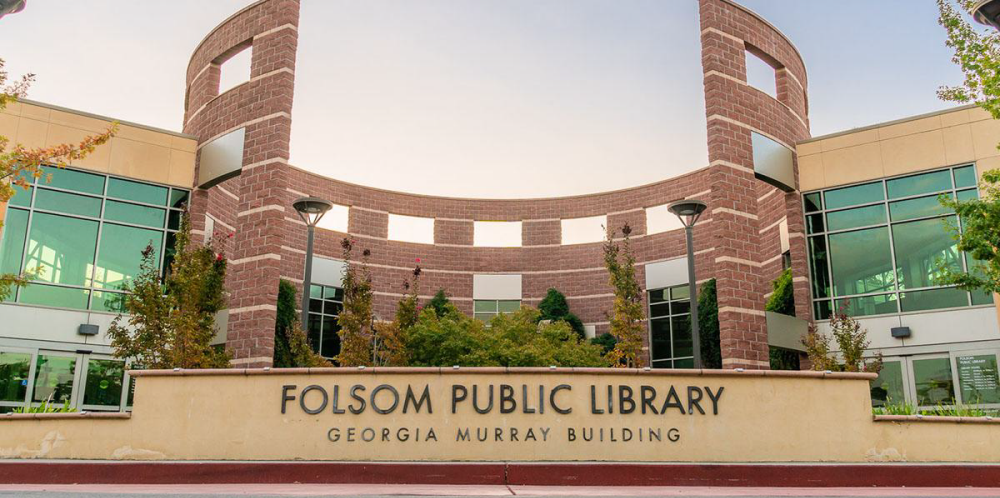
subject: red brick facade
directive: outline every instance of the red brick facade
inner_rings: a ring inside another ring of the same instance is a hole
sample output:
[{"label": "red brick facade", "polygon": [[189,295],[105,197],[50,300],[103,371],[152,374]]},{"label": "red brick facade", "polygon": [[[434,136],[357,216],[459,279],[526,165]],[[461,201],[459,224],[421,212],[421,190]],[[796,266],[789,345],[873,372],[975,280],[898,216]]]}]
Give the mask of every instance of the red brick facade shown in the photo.
[{"label": "red brick facade", "polygon": [[[574,197],[525,200],[458,199],[405,194],[345,183],[287,165],[299,4],[297,0],[262,0],[240,11],[211,32],[193,54],[188,72],[184,131],[199,136],[203,144],[239,127],[247,128],[242,175],[211,188],[196,190],[192,207],[195,230],[204,231],[206,215],[215,219],[215,229],[236,232],[231,248],[230,313],[227,346],[238,365],[268,365],[272,354],[276,291],[279,277],[300,283],[304,264],[305,228],[291,206],[293,199],[310,194],[350,208],[348,234],[317,229],[316,254],[339,259],[341,238],[348,236],[372,251],[376,315],[389,318],[418,257],[423,270],[421,294],[426,298],[442,287],[462,310],[472,313],[473,274],[522,274],[524,303],[536,306],[550,286],[565,292],[574,312],[600,333],[606,331],[612,298],[602,260],[601,243],[561,245],[560,219],[607,215],[609,227],[632,226],[639,281],[644,282],[644,265],[685,255],[683,230],[647,235],[644,209],[684,198],[702,198],[711,206],[695,230],[698,281],[717,278],[725,367],[768,368],[763,305],[769,282],[781,271],[780,222],[788,220],[794,275],[807,276],[801,209],[798,192],[784,193],[754,177],[750,133],[751,128],[787,145],[808,137],[804,66],[796,50],[778,31],[752,13],[725,0],[701,0],[702,42],[710,166],[658,183],[619,191]],[[415,244],[387,240],[388,213],[435,218],[435,245]],[[474,220],[522,221],[522,248],[473,247]],[[248,45],[253,49],[251,80],[219,96],[219,65]],[[748,49],[776,66],[777,100],[747,85],[743,56]],[[799,316],[809,317],[808,281],[800,277],[795,284]]]}]

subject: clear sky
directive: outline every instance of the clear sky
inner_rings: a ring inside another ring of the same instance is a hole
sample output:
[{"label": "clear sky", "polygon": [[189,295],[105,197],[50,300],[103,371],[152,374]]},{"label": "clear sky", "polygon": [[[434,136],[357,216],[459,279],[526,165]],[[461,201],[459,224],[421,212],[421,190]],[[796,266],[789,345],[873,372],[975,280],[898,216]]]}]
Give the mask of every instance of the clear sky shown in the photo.
[{"label": "clear sky", "polygon": [[[292,138],[292,164],[332,177],[384,188],[431,194],[479,197],[528,197],[581,194],[644,184],[703,167],[707,162],[696,0],[303,0]],[[82,2],[31,0],[24,12],[0,19],[0,53],[12,75],[32,71],[39,77],[28,98],[173,130],[181,130],[185,69],[192,50],[210,29],[250,0],[97,0]],[[743,4],[763,15],[793,40],[807,62],[813,135],[818,135],[949,107],[934,96],[939,84],[958,82],[932,0],[742,0]]]}]

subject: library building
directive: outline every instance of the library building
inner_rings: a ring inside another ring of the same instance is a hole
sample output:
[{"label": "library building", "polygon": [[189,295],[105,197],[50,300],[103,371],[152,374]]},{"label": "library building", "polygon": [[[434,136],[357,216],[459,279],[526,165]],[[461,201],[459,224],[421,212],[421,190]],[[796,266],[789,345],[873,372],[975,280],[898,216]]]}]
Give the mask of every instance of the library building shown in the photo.
[{"label": "library building", "polygon": [[[590,337],[608,333],[613,296],[603,258],[604,227],[630,226],[638,279],[644,295],[646,337],[643,353],[652,369],[686,369],[694,367],[685,229],[666,207],[677,200],[698,199],[708,206],[693,230],[697,283],[716,280],[723,369],[768,370],[771,347],[803,352],[802,337],[811,327],[829,335],[831,313],[845,306],[867,332],[871,355],[882,354],[885,364],[871,391],[873,404],[896,400],[922,407],[974,403],[1000,409],[998,296],[939,284],[939,263],[973,272],[978,262],[960,251],[950,230],[962,230],[961,221],[938,198],[977,199],[982,173],[1000,166],[1000,123],[976,106],[963,106],[821,136],[810,135],[807,65],[793,43],[768,21],[731,0],[699,0],[699,17],[707,140],[708,164],[692,164],[688,173],[632,188],[577,196],[512,200],[418,195],[353,184],[312,172],[309,164],[289,164],[299,16],[298,0],[260,0],[224,19],[192,52],[185,76],[184,120],[174,132],[122,121],[116,136],[89,156],[32,184],[0,208],[0,274],[41,268],[39,275],[0,304],[0,413],[49,401],[90,412],[129,412],[133,401],[128,362],[114,357],[106,331],[121,311],[121,288],[140,272],[140,252],[151,242],[163,269],[169,265],[183,212],[190,212],[194,240],[225,236],[227,309],[218,315],[216,343],[230,352],[234,368],[272,366],[279,279],[303,286],[308,229],[292,205],[297,198],[317,196],[334,204],[315,230],[307,333],[314,349],[330,359],[339,353],[338,315],[343,305],[341,240],[347,236],[371,251],[375,318],[391,319],[415,260],[420,260],[422,303],[442,288],[461,311],[482,320],[540,302],[550,287],[562,291]],[[117,119],[23,99],[0,112],[0,134],[28,147],[70,143],[105,130]],[[791,269],[795,315],[764,311],[774,280]],[[248,61],[247,79],[229,89],[220,88],[220,77],[231,59]],[[768,90],[747,82],[747,67],[762,64],[774,78]]]}]

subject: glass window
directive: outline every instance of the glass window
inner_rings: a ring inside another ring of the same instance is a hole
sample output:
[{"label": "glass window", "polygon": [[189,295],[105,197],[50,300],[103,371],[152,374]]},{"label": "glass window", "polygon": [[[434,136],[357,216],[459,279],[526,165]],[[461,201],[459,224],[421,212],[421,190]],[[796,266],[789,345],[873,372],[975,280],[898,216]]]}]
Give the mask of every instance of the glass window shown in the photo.
[{"label": "glass window", "polygon": [[167,201],[168,189],[163,187],[116,178],[109,178],[107,197],[134,201],[158,205],[166,205]]},{"label": "glass window", "polygon": [[99,359],[90,358],[87,362],[87,369],[83,404],[87,405],[119,407],[121,403],[121,397],[124,378],[124,362],[119,360]]},{"label": "glass window", "polygon": [[865,204],[884,200],[884,194],[883,187],[881,182],[875,182],[866,184],[826,191],[824,195],[826,209],[834,209],[856,205]]},{"label": "glass window", "polygon": [[814,298],[822,298],[830,296],[830,282],[827,259],[826,241],[825,237],[809,237],[810,265]]},{"label": "glass window", "polygon": [[994,301],[992,293],[981,291],[972,291],[971,294],[972,301],[972,305],[982,305],[993,304]]},{"label": "glass window", "polygon": [[45,189],[39,189],[35,203],[35,208],[44,210],[60,212],[75,215],[93,217],[99,217],[101,213],[101,199],[99,198],[76,194]]},{"label": "glass window", "polygon": [[824,300],[820,301],[816,301],[814,304],[814,309],[815,319],[823,320],[831,318],[832,312],[832,302],[829,300]]},{"label": "glass window", "polygon": [[884,314],[898,313],[897,300],[897,295],[894,293],[890,294],[885,294],[856,297],[836,300],[835,308],[840,309],[846,305],[846,313],[852,316],[866,316]]},{"label": "glass window", "polygon": [[180,209],[184,209],[187,205],[189,196],[189,192],[184,190],[180,190],[175,188],[171,190],[169,206],[175,208]]},{"label": "glass window", "polygon": [[124,312],[125,299],[127,294],[116,292],[107,292],[95,290],[92,293],[92,297],[90,305],[90,310],[118,313]]},{"label": "glass window", "polygon": [[18,186],[14,186],[14,195],[9,199],[8,204],[12,206],[29,207],[31,203],[31,198],[34,187],[29,187],[26,190]]},{"label": "glass window", "polygon": [[323,287],[319,285],[310,285],[310,299],[322,299]]},{"label": "glass window", "polygon": [[107,219],[156,228],[163,228],[166,214],[165,210],[161,209],[109,200],[108,200],[105,207],[105,213],[104,218]]},{"label": "glass window", "polygon": [[0,244],[0,273],[17,274],[21,273],[22,268],[21,263],[24,250],[24,244],[27,231],[28,217],[28,211],[17,209],[9,209],[0,232],[1,239]]},{"label": "glass window", "polygon": [[840,296],[868,293],[894,289],[895,280],[893,274],[888,231],[886,227],[875,228],[829,235],[830,257],[835,295]]},{"label": "glass window", "polygon": [[34,402],[48,402],[52,404],[60,405],[71,400],[76,364],[76,356],[63,356],[43,354],[39,354],[37,358],[34,386],[32,398]]},{"label": "glass window", "polygon": [[912,364],[918,406],[924,406],[953,405],[955,401],[954,390],[954,383],[949,358],[913,359]]},{"label": "glass window", "polygon": [[30,365],[32,355],[28,353],[0,352],[0,401],[13,402],[24,402],[26,396]]},{"label": "glass window", "polygon": [[1000,403],[1000,378],[998,378],[997,357],[994,353],[984,355],[969,355],[957,356],[955,360],[963,403],[970,404]]},{"label": "glass window", "polygon": [[[937,195],[930,196],[899,201],[890,203],[889,207],[890,211],[890,219],[893,221],[903,221],[911,219],[921,218],[952,213],[952,210],[942,205]],[[944,194],[946,197],[951,198],[951,194]]]},{"label": "glass window", "polygon": [[871,383],[871,396],[873,406],[883,406],[889,404],[900,404],[905,403],[904,385],[901,361],[885,361],[877,379]]},{"label": "glass window", "polygon": [[[39,179],[39,185],[47,185],[58,188],[80,192],[101,195],[104,193],[105,176],[101,175],[87,173],[80,171],[49,166],[43,166],[42,169],[44,173],[43,177]],[[46,183],[46,176],[50,176],[49,181]]]},{"label": "glass window", "polygon": [[889,180],[886,182],[889,199],[892,199],[928,193],[940,192],[952,189],[952,181],[948,169],[928,173]]},{"label": "glass window", "polygon": [[910,289],[927,287],[936,285],[936,279],[940,274],[937,267],[943,263],[954,270],[962,270],[962,265],[956,242],[946,230],[945,217],[897,224],[892,227],[893,240],[898,273],[898,281],[900,289]]},{"label": "glass window", "polygon": [[307,333],[309,342],[314,351],[327,358],[332,358],[338,355],[340,351],[340,344],[338,316],[343,309],[343,293],[342,289],[329,286],[313,285],[310,289],[310,313]]},{"label": "glass window", "polygon": [[954,169],[955,183],[956,188],[971,187],[975,187],[977,183],[977,175],[974,164],[967,166]]},{"label": "glass window", "polygon": [[881,204],[870,206],[831,212],[827,214],[827,224],[828,230],[834,231],[886,223],[885,207]]},{"label": "glass window", "polygon": [[340,328],[336,316],[325,315],[322,321],[322,336],[320,346],[320,354],[325,357],[335,357],[340,351],[340,343],[339,332]]},{"label": "glass window", "polygon": [[474,300],[474,317],[485,322],[489,322],[495,315],[503,313],[511,313],[520,309],[521,300]]},{"label": "glass window", "polygon": [[821,197],[820,193],[816,192],[804,194],[805,212],[809,213],[822,210]]},{"label": "glass window", "polygon": [[900,304],[902,312],[922,311],[927,310],[951,308],[968,306],[969,292],[955,288],[940,288],[927,290],[903,292],[900,296]]},{"label": "glass window", "polygon": [[123,285],[139,274],[142,257],[142,253],[148,246],[152,245],[155,255],[159,254],[162,241],[163,233],[159,231],[123,226],[109,223],[105,223],[102,229],[100,249],[98,255],[98,261],[94,271],[93,284],[94,288],[115,289],[122,289]]},{"label": "glass window", "polygon": [[979,198],[978,193],[976,189],[970,189],[968,190],[964,190],[957,192],[957,199],[960,201],[967,201],[977,199]]},{"label": "glass window", "polygon": [[823,214],[811,214],[806,217],[807,228],[808,234],[821,233],[825,231],[825,226],[823,220]]},{"label": "glass window", "polygon": [[20,290],[18,302],[25,304],[31,304],[54,307],[76,309],[86,309],[90,291],[86,289],[67,287],[60,287],[56,286],[33,283],[26,286]]},{"label": "glass window", "polygon": [[[170,210],[168,213],[168,224],[167,228],[171,230],[179,230],[180,228],[181,222],[183,215],[182,211]],[[211,234],[214,230],[214,225],[210,231],[206,226],[206,230],[209,234],[206,240],[211,240]],[[211,220],[211,217],[206,219]]]},{"label": "glass window", "polygon": [[690,310],[689,287],[684,285],[663,289],[648,290],[650,324],[651,360],[653,368],[686,368],[693,364],[693,348],[689,314]]},{"label": "glass window", "polygon": [[512,313],[518,311],[521,303],[520,300],[502,300],[498,302],[498,313]]},{"label": "glass window", "polygon": [[90,272],[96,248],[98,222],[36,212],[32,218],[24,269],[28,270],[38,268],[41,272],[36,276],[35,281],[73,285],[86,285],[90,279]]}]

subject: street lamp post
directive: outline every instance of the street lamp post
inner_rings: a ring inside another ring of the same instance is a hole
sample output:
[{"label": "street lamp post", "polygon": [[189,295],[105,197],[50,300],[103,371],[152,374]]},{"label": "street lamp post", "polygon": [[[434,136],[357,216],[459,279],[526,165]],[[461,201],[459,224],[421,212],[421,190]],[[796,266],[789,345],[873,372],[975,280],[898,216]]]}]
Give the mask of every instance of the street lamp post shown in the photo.
[{"label": "street lamp post", "polygon": [[691,303],[690,308],[692,340],[694,360],[694,368],[698,369],[702,368],[701,348],[700,341],[697,286],[693,242],[693,227],[707,207],[703,201],[693,199],[678,201],[670,204],[667,209],[677,216],[685,227],[687,248],[689,291]]},{"label": "street lamp post", "polygon": [[314,229],[325,213],[333,207],[332,203],[323,199],[312,197],[305,197],[296,200],[292,205],[307,226],[307,246],[305,258],[305,266],[302,291],[301,312],[301,324],[304,329],[308,327],[308,319],[310,295],[312,264],[314,237]]},{"label": "street lamp post", "polygon": [[980,23],[995,28],[1000,29],[1000,0],[980,0],[972,9],[972,14],[974,19]]}]

